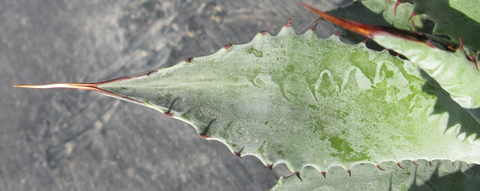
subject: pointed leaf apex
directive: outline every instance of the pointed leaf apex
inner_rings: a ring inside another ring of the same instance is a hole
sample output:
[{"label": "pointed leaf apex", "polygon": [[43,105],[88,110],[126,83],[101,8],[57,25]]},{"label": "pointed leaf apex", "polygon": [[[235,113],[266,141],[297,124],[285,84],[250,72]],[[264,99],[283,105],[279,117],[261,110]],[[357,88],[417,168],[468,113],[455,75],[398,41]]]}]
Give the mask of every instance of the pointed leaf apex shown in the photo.
[{"label": "pointed leaf apex", "polygon": [[[60,89],[58,88],[75,89],[88,90],[95,91],[114,97],[121,99],[127,100],[132,102],[141,104],[145,104],[146,103],[131,98],[119,95],[118,94],[103,90],[97,87],[99,85],[110,82],[115,81],[132,78],[138,76],[130,76],[132,77],[127,77],[111,80],[98,83],[57,83],[53,84],[33,85],[14,85],[14,87],[20,88],[41,89]],[[147,74],[143,74],[141,75],[146,75],[150,73],[145,73]]]},{"label": "pointed leaf apex", "polygon": [[314,12],[320,16],[324,19],[329,21],[335,25],[337,25],[341,27],[367,37],[372,37],[372,33],[380,31],[376,28],[376,27],[363,24],[352,20],[342,19],[336,17],[325,12],[323,12],[308,5],[302,2],[298,2],[300,4],[306,8]]},{"label": "pointed leaf apex", "polygon": [[97,84],[95,83],[87,83],[83,84],[75,83],[54,83],[56,84],[52,84],[32,85],[13,85],[13,87],[21,88],[38,89],[50,89],[65,88],[76,89],[89,90],[98,91]]}]

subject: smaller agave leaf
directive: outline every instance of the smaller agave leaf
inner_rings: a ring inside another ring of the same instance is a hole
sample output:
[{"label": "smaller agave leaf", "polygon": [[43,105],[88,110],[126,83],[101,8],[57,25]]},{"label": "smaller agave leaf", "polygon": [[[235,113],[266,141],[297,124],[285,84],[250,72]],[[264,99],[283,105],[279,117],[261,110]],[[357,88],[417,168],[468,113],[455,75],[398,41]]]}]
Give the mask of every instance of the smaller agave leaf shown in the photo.
[{"label": "smaller agave leaf", "polygon": [[285,163],[290,170],[298,172],[306,166],[312,166],[319,170],[327,171],[331,166],[340,166],[348,169],[359,163],[379,163],[385,161],[401,161],[407,159],[435,159],[462,160],[472,163],[480,163],[480,142],[475,135],[480,133],[479,124],[462,108],[456,103],[433,81],[420,72],[411,62],[392,56],[386,51],[379,52],[368,49],[363,44],[353,45],[342,43],[336,35],[326,39],[318,39],[312,30],[297,36],[291,27],[284,27],[276,37],[261,32],[250,43],[243,45],[228,45],[212,55],[192,58],[173,66],[134,76],[92,84],[60,84],[50,87],[68,87],[93,90],[118,98],[148,106],[192,125],[203,138],[221,141],[238,156],[254,155],[268,166]]},{"label": "smaller agave leaf", "polygon": [[476,56],[470,57],[467,55],[477,55],[476,52],[462,45],[458,45],[450,41],[421,33],[386,27],[368,25],[354,21],[337,18],[332,15],[320,11],[314,8],[302,3],[306,7],[320,15],[325,19],[335,24],[362,35],[371,38],[384,47],[397,52],[401,54],[417,65],[438,82],[442,88],[446,90],[455,101],[465,108],[470,109],[480,108],[480,86],[477,84],[480,80],[480,72],[478,72]]},{"label": "smaller agave leaf", "polygon": [[376,42],[385,47],[393,50],[403,55],[421,68],[441,85],[443,89],[450,93],[451,97],[464,108],[471,109],[475,109],[480,107],[480,87],[478,83],[480,80],[480,74],[477,67],[476,55],[473,61],[468,56],[473,51],[457,49],[454,53],[448,51],[442,50],[431,44],[419,41],[405,40],[405,37],[400,37],[386,33],[382,33],[372,37]]},{"label": "smaller agave leaf", "polygon": [[[348,4],[340,6],[336,9],[331,10],[326,13],[328,13],[339,18],[352,20],[370,25],[393,27],[408,30],[418,31],[427,33],[431,33],[433,29],[433,22],[427,22],[426,15],[419,15],[411,18],[413,9],[413,5],[409,4],[402,4],[398,6],[394,14],[395,4],[388,0],[363,0],[361,1],[354,1]],[[342,37],[353,43],[358,43],[364,41],[365,37],[337,26]],[[381,48],[376,48],[376,50],[381,50]]]},{"label": "smaller agave leaf", "polygon": [[458,36],[462,37],[465,44],[472,47],[477,50],[480,50],[480,14],[479,10],[480,0],[397,0],[400,2],[414,2],[414,12],[419,15],[424,14],[431,20],[435,22],[435,26],[433,30],[434,33],[440,35],[446,35],[455,42],[460,43]]},{"label": "smaller agave leaf", "polygon": [[447,160],[437,160],[429,162],[425,160],[419,160],[414,163],[411,161],[403,161],[397,164],[392,162],[385,162],[380,165],[383,170],[371,164],[360,164],[352,167],[350,177],[342,168],[330,168],[324,175],[315,169],[310,167],[304,168],[302,178],[303,181],[299,180],[296,176],[282,177],[272,189],[272,191],[291,190],[303,190],[307,191],[314,190],[412,190],[480,190],[480,166],[476,165],[468,165],[464,162],[458,162],[453,163]]}]

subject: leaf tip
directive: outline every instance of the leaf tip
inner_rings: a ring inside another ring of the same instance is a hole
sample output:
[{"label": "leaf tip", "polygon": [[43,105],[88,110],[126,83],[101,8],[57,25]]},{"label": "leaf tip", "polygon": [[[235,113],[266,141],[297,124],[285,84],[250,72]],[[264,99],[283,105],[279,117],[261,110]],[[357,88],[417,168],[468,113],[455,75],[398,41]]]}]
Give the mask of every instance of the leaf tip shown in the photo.
[{"label": "leaf tip", "polygon": [[302,2],[299,2],[299,4],[319,15],[322,18],[332,23],[341,27],[359,34],[368,37],[372,37],[372,33],[380,32],[381,31],[372,26],[366,25],[352,20],[342,19],[336,17],[325,12],[323,12]]},{"label": "leaf tip", "polygon": [[19,88],[38,89],[50,89],[65,88],[74,89],[91,90],[96,91],[100,90],[97,87],[98,83],[53,83],[55,84],[51,84],[33,85],[13,85],[13,87]]}]

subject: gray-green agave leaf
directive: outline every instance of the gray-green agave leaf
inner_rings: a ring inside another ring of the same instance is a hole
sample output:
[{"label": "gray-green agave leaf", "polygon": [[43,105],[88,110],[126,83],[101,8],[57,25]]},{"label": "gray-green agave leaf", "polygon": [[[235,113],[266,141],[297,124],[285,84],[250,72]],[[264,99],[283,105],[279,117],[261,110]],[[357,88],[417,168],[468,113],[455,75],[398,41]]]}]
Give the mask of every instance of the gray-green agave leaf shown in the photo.
[{"label": "gray-green agave leaf", "polygon": [[335,36],[325,39],[318,39],[313,31],[297,36],[291,27],[284,27],[276,37],[263,33],[257,35],[250,43],[243,45],[228,45],[212,55],[189,59],[172,67],[160,69],[145,74],[92,84],[61,84],[56,86],[95,90],[114,97],[146,105],[190,124],[205,138],[220,141],[239,156],[254,155],[268,166],[286,162],[290,170],[299,172],[306,166],[312,166],[320,171],[326,171],[333,166],[340,166],[349,169],[360,163],[371,163],[378,164],[384,161],[395,161],[423,159],[431,160],[436,159],[460,160],[472,163],[480,163],[480,146],[476,136],[480,129],[479,124],[436,83],[409,61],[393,57],[385,51],[379,52],[367,49],[363,44],[357,45],[344,44]]}]

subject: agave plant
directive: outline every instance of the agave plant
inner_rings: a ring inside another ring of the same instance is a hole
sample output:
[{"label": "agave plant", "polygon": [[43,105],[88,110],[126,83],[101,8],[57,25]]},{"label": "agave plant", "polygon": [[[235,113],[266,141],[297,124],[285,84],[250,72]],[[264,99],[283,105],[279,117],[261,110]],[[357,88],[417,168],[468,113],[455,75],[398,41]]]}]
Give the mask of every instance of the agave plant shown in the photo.
[{"label": "agave plant", "polygon": [[[480,75],[477,66],[479,44],[476,36],[480,31],[480,15],[475,7],[479,1],[458,2],[434,1],[392,2],[388,0],[365,0],[353,2],[326,13],[301,2],[303,6],[339,27],[339,33],[327,39],[318,39],[313,28],[302,34],[296,34],[289,20],[276,36],[261,31],[250,43],[242,45],[229,44],[212,55],[189,58],[171,67],[158,69],[142,74],[95,83],[68,83],[41,85],[21,85],[16,87],[35,88],[71,88],[91,90],[149,107],[192,125],[202,138],[221,142],[240,158],[247,155],[256,156],[268,169],[284,162],[294,176],[282,177],[272,190],[355,189],[369,190],[444,189],[479,189],[478,165],[480,161],[478,134],[480,130],[479,118],[480,92],[476,84]],[[343,43],[341,37],[355,44]]]}]

